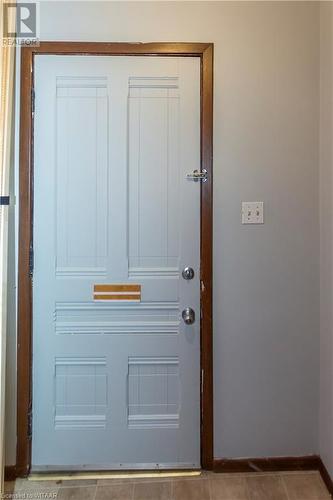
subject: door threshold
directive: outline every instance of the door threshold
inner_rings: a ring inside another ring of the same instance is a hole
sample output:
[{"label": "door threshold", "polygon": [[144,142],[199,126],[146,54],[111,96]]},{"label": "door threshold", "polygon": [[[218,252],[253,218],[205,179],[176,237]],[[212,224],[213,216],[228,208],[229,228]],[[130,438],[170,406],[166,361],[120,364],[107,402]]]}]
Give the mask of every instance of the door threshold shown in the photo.
[{"label": "door threshold", "polygon": [[175,471],[169,470],[171,471],[148,471],[132,472],[128,471],[120,472],[105,471],[85,472],[40,473],[31,473],[28,477],[28,481],[58,481],[92,479],[130,479],[153,478],[151,479],[161,478],[196,477],[200,476],[202,472],[201,470],[185,470],[181,471],[179,470]]}]

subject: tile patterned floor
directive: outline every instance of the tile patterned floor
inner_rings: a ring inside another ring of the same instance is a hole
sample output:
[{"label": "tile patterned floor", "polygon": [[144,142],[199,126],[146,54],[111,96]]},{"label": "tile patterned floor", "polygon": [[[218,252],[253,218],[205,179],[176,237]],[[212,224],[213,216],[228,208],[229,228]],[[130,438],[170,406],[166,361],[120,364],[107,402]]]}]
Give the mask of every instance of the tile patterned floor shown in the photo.
[{"label": "tile patterned floor", "polygon": [[209,472],[203,472],[200,477],[190,478],[150,478],[83,480],[51,481],[32,481],[19,479],[14,482],[5,483],[5,499],[26,499],[87,500],[327,500],[331,498],[318,472],[263,473],[241,474],[217,474]]}]

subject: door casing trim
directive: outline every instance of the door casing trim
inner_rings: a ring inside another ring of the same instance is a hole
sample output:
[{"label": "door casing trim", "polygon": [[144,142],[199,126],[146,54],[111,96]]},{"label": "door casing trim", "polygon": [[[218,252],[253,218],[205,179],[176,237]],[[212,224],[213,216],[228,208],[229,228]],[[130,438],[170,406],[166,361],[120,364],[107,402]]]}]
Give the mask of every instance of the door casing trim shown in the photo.
[{"label": "door casing trim", "polygon": [[212,246],[213,236],[212,215],[213,119],[213,43],[120,43],[88,42],[49,42],[40,42],[39,47],[25,47],[21,49],[20,118],[19,147],[19,243],[18,266],[18,309],[17,358],[17,433],[16,472],[18,477],[27,475],[30,471],[31,459],[32,368],[32,278],[30,270],[31,260],[31,250],[33,246],[33,165],[34,131],[33,106],[34,94],[34,57],[42,54],[55,55],[163,56],[199,57],[201,62],[201,169],[206,169],[208,173],[207,182],[201,184],[201,357],[201,464],[204,469],[212,469],[213,465],[213,360],[212,315]]}]

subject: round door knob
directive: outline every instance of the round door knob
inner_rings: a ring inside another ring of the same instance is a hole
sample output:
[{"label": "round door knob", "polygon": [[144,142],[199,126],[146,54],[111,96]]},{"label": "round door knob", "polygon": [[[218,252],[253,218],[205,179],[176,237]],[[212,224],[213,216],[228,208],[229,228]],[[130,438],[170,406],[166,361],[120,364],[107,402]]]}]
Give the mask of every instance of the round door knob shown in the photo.
[{"label": "round door knob", "polygon": [[187,266],[187,267],[184,268],[182,272],[182,277],[186,280],[190,280],[194,278],[194,272],[193,268]]},{"label": "round door knob", "polygon": [[190,325],[194,323],[195,321],[195,313],[193,309],[189,307],[186,307],[182,312],[182,317],[183,319],[185,324]]}]

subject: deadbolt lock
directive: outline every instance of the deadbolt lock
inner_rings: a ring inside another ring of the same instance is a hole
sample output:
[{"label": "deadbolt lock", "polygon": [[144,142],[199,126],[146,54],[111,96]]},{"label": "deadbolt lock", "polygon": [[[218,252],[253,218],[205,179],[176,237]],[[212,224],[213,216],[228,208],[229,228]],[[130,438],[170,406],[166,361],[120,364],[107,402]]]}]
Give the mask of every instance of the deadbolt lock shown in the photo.
[{"label": "deadbolt lock", "polygon": [[190,280],[194,278],[194,273],[195,275],[193,268],[187,266],[183,269],[182,273],[182,277],[186,280]]}]

